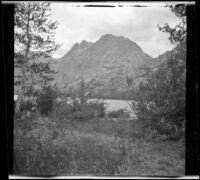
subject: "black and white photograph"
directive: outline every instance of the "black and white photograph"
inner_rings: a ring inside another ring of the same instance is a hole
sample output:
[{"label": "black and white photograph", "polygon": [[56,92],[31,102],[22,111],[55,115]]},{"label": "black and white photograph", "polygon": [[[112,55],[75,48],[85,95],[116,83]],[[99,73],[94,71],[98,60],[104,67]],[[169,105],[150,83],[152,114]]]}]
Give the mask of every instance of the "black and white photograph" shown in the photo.
[{"label": "black and white photograph", "polygon": [[186,4],[161,2],[144,3],[124,2],[107,2],[98,3],[19,1],[14,4],[14,92],[13,165],[13,173],[17,176],[34,176],[39,177],[50,176],[123,177],[170,177],[185,176],[186,83],[187,21]]}]

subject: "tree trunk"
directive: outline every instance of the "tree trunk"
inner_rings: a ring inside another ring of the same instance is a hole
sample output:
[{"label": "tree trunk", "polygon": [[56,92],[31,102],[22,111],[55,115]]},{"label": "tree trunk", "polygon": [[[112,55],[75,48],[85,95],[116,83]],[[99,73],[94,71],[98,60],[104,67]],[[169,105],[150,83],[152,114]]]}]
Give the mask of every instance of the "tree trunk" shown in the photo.
[{"label": "tree trunk", "polygon": [[19,112],[21,107],[22,95],[22,83],[23,79],[21,82],[21,86],[18,98],[17,99],[15,110],[15,113]]},{"label": "tree trunk", "polygon": [[24,91],[25,77],[25,73],[23,65],[22,68],[22,77],[20,90],[19,95],[17,100],[15,109],[15,113],[20,111],[23,97]]},{"label": "tree trunk", "polygon": [[[28,56],[30,47],[31,39],[30,41],[29,26],[30,17],[30,13],[28,10],[28,17],[27,21],[26,30],[27,41],[25,54],[22,64],[22,77],[20,90],[18,99],[17,100],[15,111],[15,113],[20,111],[21,107],[21,105],[24,93],[25,79],[25,65],[27,61],[28,63]],[[29,5],[29,11],[30,9],[30,3]]]}]

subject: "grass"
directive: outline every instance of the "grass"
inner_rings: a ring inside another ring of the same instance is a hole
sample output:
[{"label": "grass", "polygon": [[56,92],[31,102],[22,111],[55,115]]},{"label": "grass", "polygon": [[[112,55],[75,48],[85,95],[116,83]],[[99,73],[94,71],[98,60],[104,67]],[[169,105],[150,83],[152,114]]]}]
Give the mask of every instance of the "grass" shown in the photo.
[{"label": "grass", "polygon": [[[19,126],[15,125],[15,129],[18,128],[15,132],[14,147],[14,168],[16,174],[40,175],[117,175],[140,176],[180,176],[184,175],[184,150],[184,141],[156,140],[151,140],[141,135],[145,133],[144,132],[139,122],[135,121],[130,121],[120,120],[116,121],[112,120],[96,120],[98,119],[82,122],[73,122],[65,120],[57,120],[52,118],[32,117],[34,118],[25,120],[31,122],[31,126],[26,126],[26,128],[19,128],[23,125]],[[19,124],[16,119],[16,124]]]}]

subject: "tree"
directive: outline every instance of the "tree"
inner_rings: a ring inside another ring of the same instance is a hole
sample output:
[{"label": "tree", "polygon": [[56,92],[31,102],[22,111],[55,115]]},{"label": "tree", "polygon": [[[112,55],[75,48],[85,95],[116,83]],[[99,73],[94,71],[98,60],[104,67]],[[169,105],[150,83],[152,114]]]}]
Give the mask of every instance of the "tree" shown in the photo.
[{"label": "tree", "polygon": [[160,31],[169,33],[169,39],[171,43],[186,43],[186,31],[187,33],[186,26],[186,6],[184,5],[166,5],[166,7],[169,7],[174,14],[181,19],[181,23],[180,23],[173,28],[169,26],[169,24],[167,23],[162,27],[158,25],[158,27]]},{"label": "tree", "polygon": [[15,5],[15,15],[14,20],[15,24],[14,31],[14,41],[15,45],[14,60],[15,67],[21,69],[21,76],[19,75],[17,80],[15,80],[15,83],[20,84],[20,91],[15,110],[16,112],[20,110],[21,102],[27,87],[34,85],[34,79],[36,82],[42,77],[44,83],[52,79],[46,75],[54,72],[50,70],[50,65],[43,62],[38,63],[38,57],[50,57],[51,53],[57,49],[59,45],[55,43],[54,38],[55,34],[55,30],[57,27],[58,23],[49,19],[51,9],[50,8],[50,3],[44,2],[20,2]]},{"label": "tree", "polygon": [[164,120],[164,121],[172,126],[179,127],[181,126],[185,119],[185,96],[186,90],[185,86],[186,80],[186,6],[175,6],[169,5],[168,7],[180,18],[182,19],[182,23],[172,28],[166,23],[163,27],[158,26],[160,31],[169,33],[169,39],[171,43],[177,44],[175,49],[169,53],[165,61],[163,62],[153,71],[149,68],[148,70],[148,76],[146,76],[146,82],[141,82],[138,89],[135,93],[134,98],[137,103],[132,103],[132,106],[135,110],[138,117],[143,120],[148,127],[155,127]]},{"label": "tree", "polygon": [[86,82],[82,79],[79,84],[79,89],[78,96],[80,99],[80,103],[82,104],[86,104],[88,99],[91,98],[93,92],[95,87],[96,87],[96,83],[95,79],[89,80],[91,81]]},{"label": "tree", "polygon": [[54,89],[52,88],[50,87],[52,86],[45,86],[42,91],[42,92],[37,100],[38,108],[41,114],[43,115],[47,115],[51,112],[53,108],[53,104],[56,97],[56,93]]}]

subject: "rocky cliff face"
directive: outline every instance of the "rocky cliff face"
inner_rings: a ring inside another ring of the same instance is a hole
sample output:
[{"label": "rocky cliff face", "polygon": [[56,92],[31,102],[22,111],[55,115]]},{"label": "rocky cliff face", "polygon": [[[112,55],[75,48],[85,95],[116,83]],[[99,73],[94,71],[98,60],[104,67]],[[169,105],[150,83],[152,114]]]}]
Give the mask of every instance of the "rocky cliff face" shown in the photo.
[{"label": "rocky cliff face", "polygon": [[115,36],[110,34],[106,34],[94,43],[83,40],[80,44],[76,43],[71,49],[59,62],[57,67],[58,73],[56,79],[57,84],[60,89],[65,90],[71,86],[76,87],[82,78],[86,81],[93,79],[95,79],[99,85],[98,89],[97,91],[102,93],[105,95],[113,94],[122,93],[136,86],[141,79],[136,77],[141,76],[143,72],[142,68],[148,67],[155,64],[155,60],[144,52],[137,44],[127,38],[120,36]]}]

